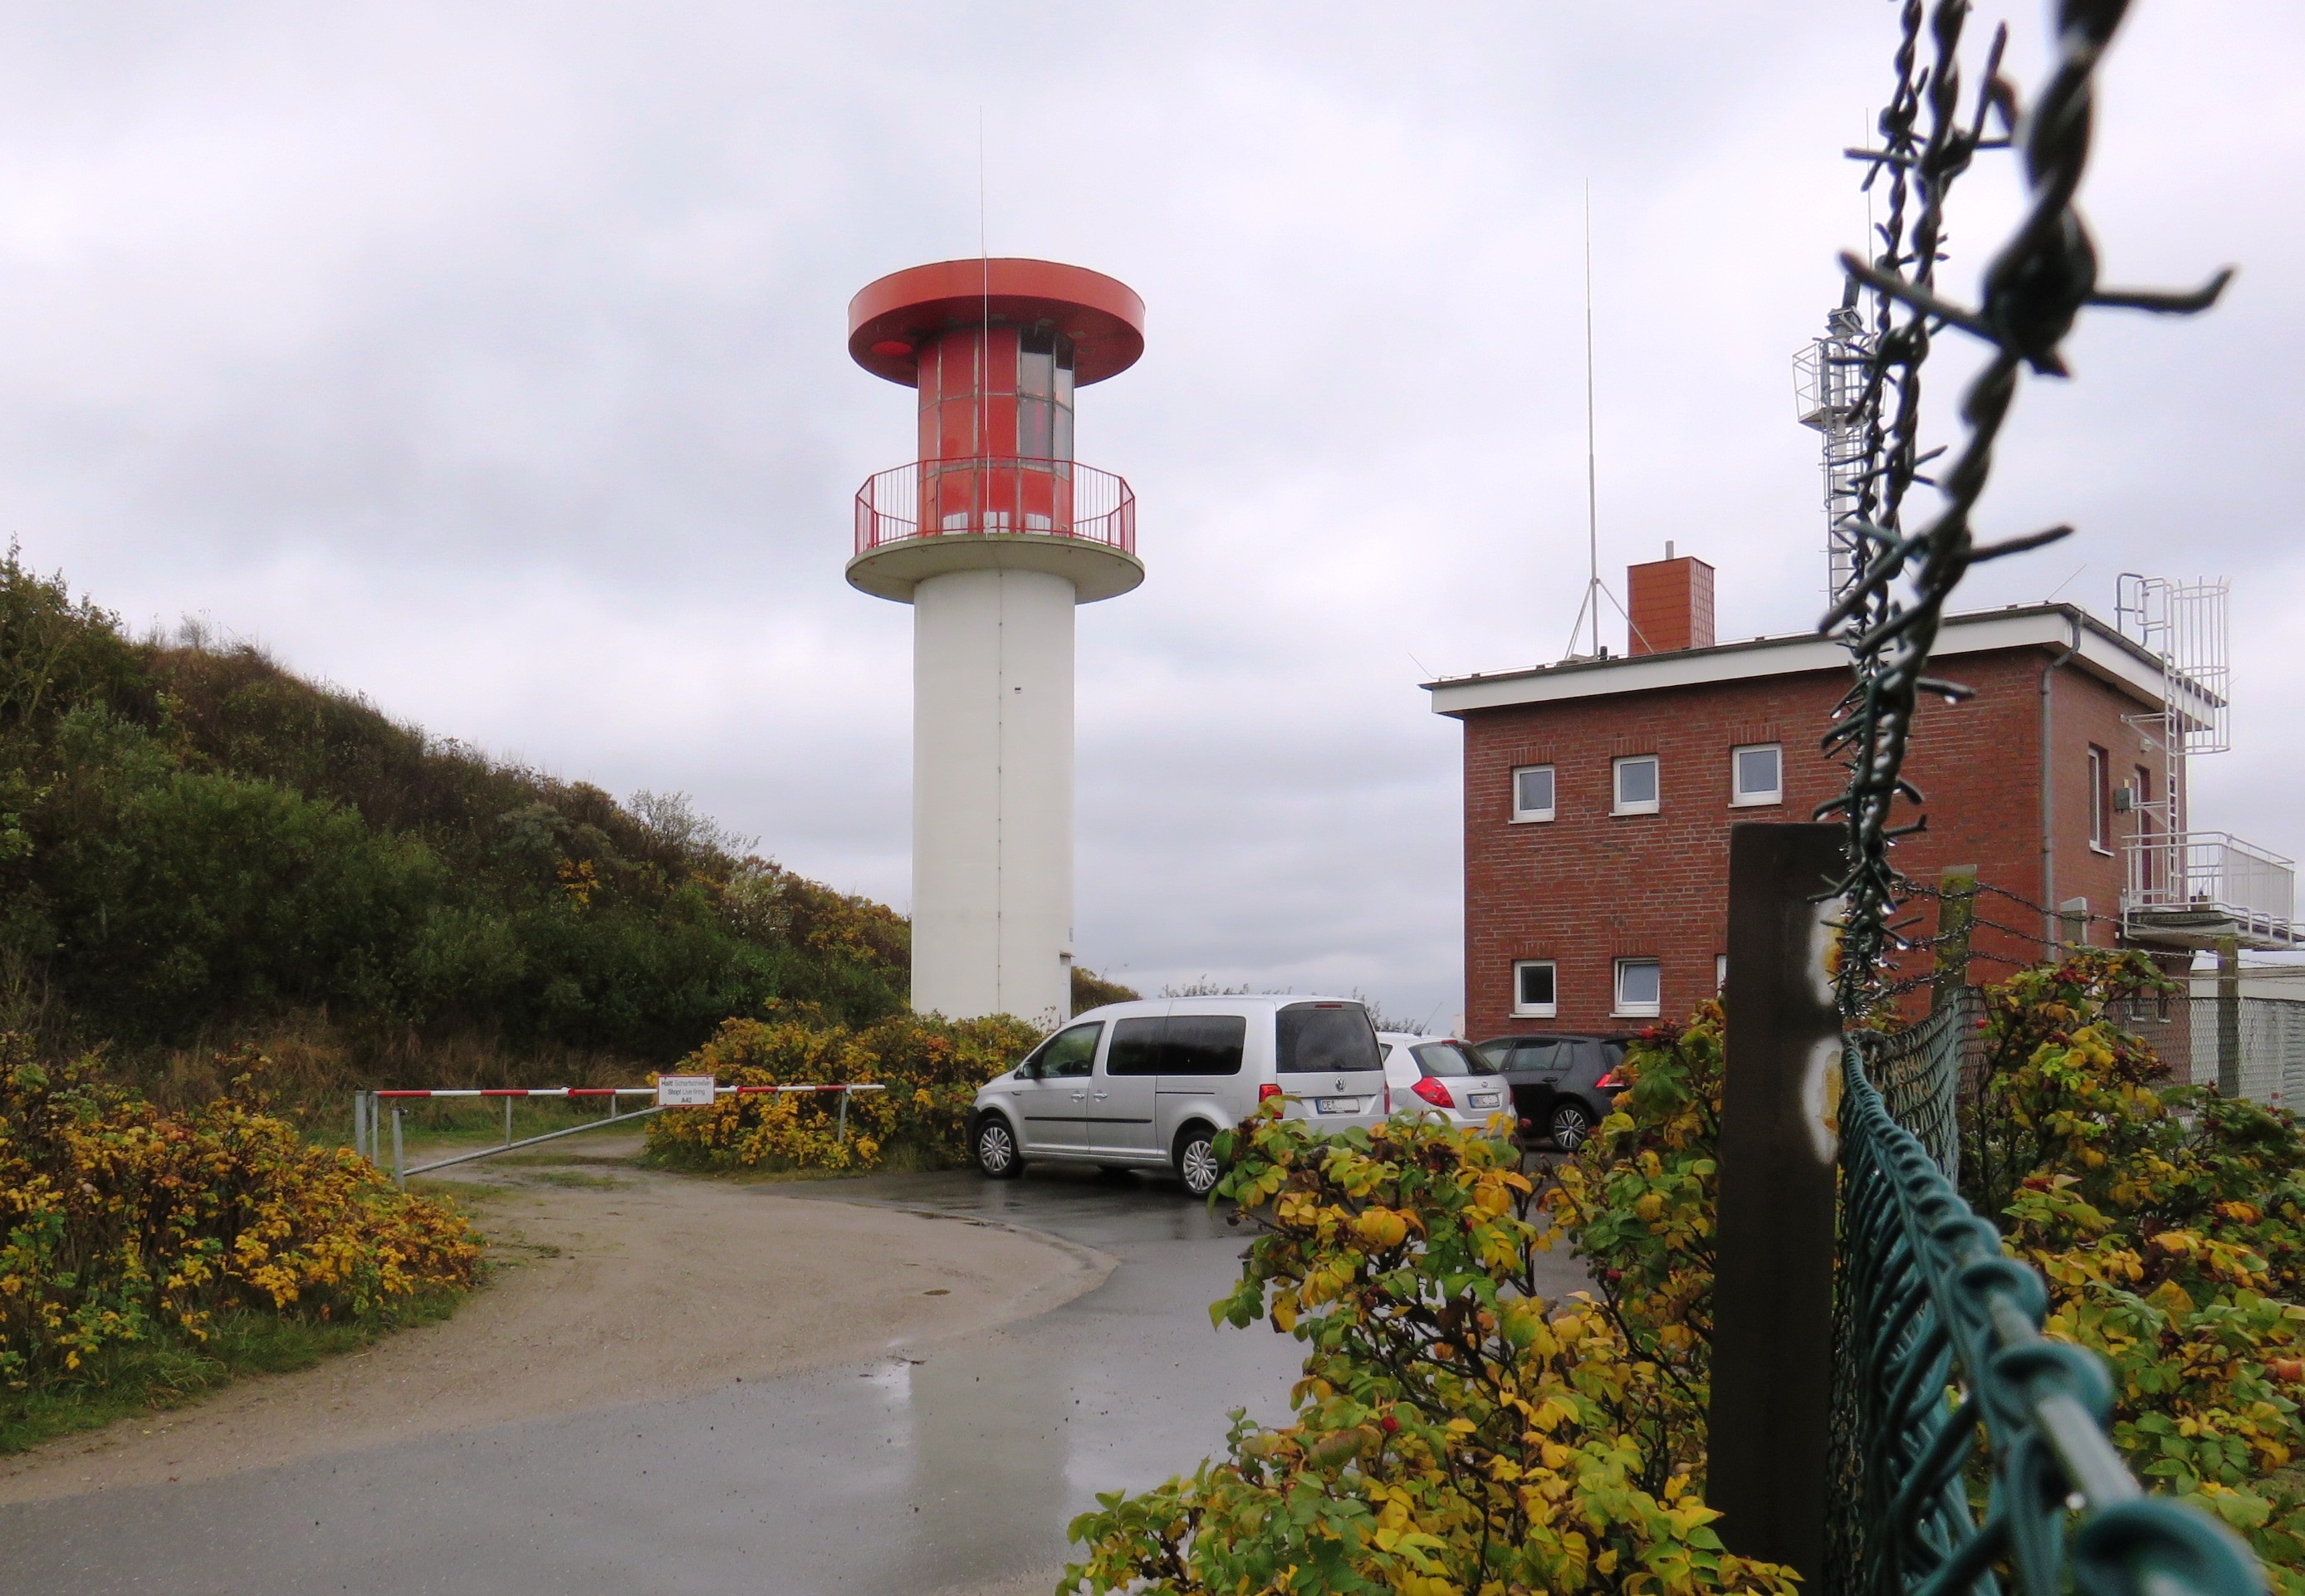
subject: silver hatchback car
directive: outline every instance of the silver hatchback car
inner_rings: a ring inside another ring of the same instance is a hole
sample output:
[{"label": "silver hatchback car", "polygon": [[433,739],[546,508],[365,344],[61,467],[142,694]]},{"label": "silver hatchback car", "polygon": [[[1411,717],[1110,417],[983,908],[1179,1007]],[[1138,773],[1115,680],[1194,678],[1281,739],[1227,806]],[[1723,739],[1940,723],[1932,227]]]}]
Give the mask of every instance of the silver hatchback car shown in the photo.
[{"label": "silver hatchback car", "polygon": [[1013,1178],[1029,1162],[1070,1163],[1114,1169],[1170,1167],[1195,1197],[1207,1195],[1221,1176],[1213,1136],[1251,1115],[1264,1099],[1280,1098],[1284,1114],[1329,1132],[1381,1124],[1392,1107],[1375,1031],[1362,1003],[1343,998],[1244,996],[1131,1001],[1090,1010],[1054,1032],[1017,1065],[979,1090],[970,1120],[971,1144],[980,1172],[991,1178]]},{"label": "silver hatchback car", "polygon": [[1440,1116],[1456,1128],[1484,1132],[1494,1115],[1512,1109],[1512,1098],[1507,1083],[1481,1056],[1462,1040],[1442,1036],[1394,1032],[1378,1033],[1395,1108],[1417,1109]]}]

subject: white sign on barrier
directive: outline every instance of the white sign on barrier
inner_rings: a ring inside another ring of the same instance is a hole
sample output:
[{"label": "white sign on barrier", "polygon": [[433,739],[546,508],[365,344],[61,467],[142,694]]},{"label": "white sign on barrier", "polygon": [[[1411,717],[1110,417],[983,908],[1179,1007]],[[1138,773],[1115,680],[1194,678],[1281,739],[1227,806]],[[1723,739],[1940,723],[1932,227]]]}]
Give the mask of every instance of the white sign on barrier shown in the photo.
[{"label": "white sign on barrier", "polygon": [[660,1074],[656,1084],[656,1103],[659,1108],[710,1106],[715,1102],[716,1088],[715,1077],[708,1074]]}]

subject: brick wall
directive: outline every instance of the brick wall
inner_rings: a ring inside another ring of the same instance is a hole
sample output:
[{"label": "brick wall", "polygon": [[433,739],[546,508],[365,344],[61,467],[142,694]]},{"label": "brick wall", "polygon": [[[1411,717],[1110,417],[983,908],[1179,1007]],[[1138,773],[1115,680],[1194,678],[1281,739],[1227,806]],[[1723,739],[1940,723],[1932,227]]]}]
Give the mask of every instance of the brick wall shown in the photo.
[{"label": "brick wall", "polygon": [[[1833,671],[1482,710],[1465,715],[1466,1023],[1476,1039],[1530,1025],[1586,1030],[1633,1028],[1647,1022],[1614,1014],[1613,962],[1630,957],[1661,961],[1663,1015],[1678,1018],[1715,989],[1715,956],[1725,953],[1728,828],[1738,820],[1802,821],[1842,787],[1842,773],[1818,749],[1818,737],[1846,686],[1846,673]],[[1928,796],[1929,830],[1899,845],[1900,867],[1924,882],[1949,865],[1975,865],[1986,884],[2042,903],[2040,683],[2048,651],[2030,649],[1953,658],[1944,673],[1978,692],[1959,706],[1928,699],[1919,713],[1906,775]],[[2094,913],[2117,912],[2122,862],[2089,846],[2086,750],[2091,743],[2107,751],[2117,780],[2141,764],[2159,781],[2160,764],[2121,718],[2145,707],[2074,665],[2051,676],[2057,899],[2087,896]],[[1973,979],[1992,980],[2040,956],[2046,929],[2039,913],[1990,894],[1980,904]],[[1731,749],[1766,742],[1782,746],[1783,800],[1771,806],[1731,807]],[[1612,762],[1622,756],[1654,753],[1660,760],[1660,808],[1654,814],[1612,814]],[[1529,958],[1556,963],[1558,1013],[1547,1020],[1513,1014],[1513,964]],[[1512,820],[1511,771],[1546,763],[1555,768],[1555,819]],[[2109,944],[2111,927],[2096,925],[2090,940]]]}]

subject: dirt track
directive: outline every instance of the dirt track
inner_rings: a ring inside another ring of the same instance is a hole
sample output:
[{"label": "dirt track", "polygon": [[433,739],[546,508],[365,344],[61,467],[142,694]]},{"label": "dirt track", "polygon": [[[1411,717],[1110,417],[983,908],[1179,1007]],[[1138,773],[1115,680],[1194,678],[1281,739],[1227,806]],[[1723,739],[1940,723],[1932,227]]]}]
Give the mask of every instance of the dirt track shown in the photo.
[{"label": "dirt track", "polygon": [[382,1445],[410,1437],[474,1429],[889,1354],[1043,1312],[1101,1283],[1112,1264],[1103,1254],[1043,1236],[970,1220],[784,1197],[774,1187],[656,1174],[629,1163],[637,1138],[603,1139],[546,1162],[466,1166],[461,1181],[492,1241],[493,1280],[447,1322],[396,1334],[369,1351],[293,1374],[251,1379],[194,1406],[128,1421],[0,1461],[0,1502],[45,1499],[129,1485],[186,1481]]}]

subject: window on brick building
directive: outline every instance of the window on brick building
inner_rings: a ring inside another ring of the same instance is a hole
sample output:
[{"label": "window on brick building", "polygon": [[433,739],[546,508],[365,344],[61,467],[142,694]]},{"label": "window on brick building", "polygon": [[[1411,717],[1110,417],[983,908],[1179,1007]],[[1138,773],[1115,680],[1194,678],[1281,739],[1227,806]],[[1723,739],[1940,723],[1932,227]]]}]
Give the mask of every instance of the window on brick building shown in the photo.
[{"label": "window on brick building", "polygon": [[2090,846],[2099,853],[2111,853],[2113,802],[2111,789],[2110,760],[2105,750],[2091,744],[2087,752]]},{"label": "window on brick building", "polygon": [[1514,965],[1514,1014],[1522,1016],[1552,1017],[1557,1014],[1556,964],[1552,961],[1518,961]]},{"label": "window on brick building", "polygon": [[[2145,806],[2162,801],[2155,790],[2151,773],[2142,766],[2134,768],[2131,783],[2131,836],[2141,845],[2152,835],[2152,811]],[[2155,886],[2153,865],[2155,850],[2140,845],[2131,850],[2128,858],[2127,885],[2132,889],[2148,891]]]},{"label": "window on brick building", "polygon": [[1517,768],[1512,772],[1512,819],[1516,822],[1548,822],[1555,819],[1555,771],[1552,765]]},{"label": "window on brick building", "polygon": [[1656,1016],[1661,1013],[1661,962],[1653,958],[1622,958],[1615,961],[1615,1015],[1631,1017]]},{"label": "window on brick building", "polygon": [[1728,971],[1728,955],[1724,953],[1715,955],[1715,974],[1716,996],[1724,993]]},{"label": "window on brick building", "polygon": [[1616,814],[1657,813],[1660,807],[1659,759],[1655,754],[1620,758],[1613,760],[1613,810]]},{"label": "window on brick building", "polygon": [[1773,805],[1783,802],[1781,744],[1771,744],[1737,746],[1731,750],[1732,806]]}]

